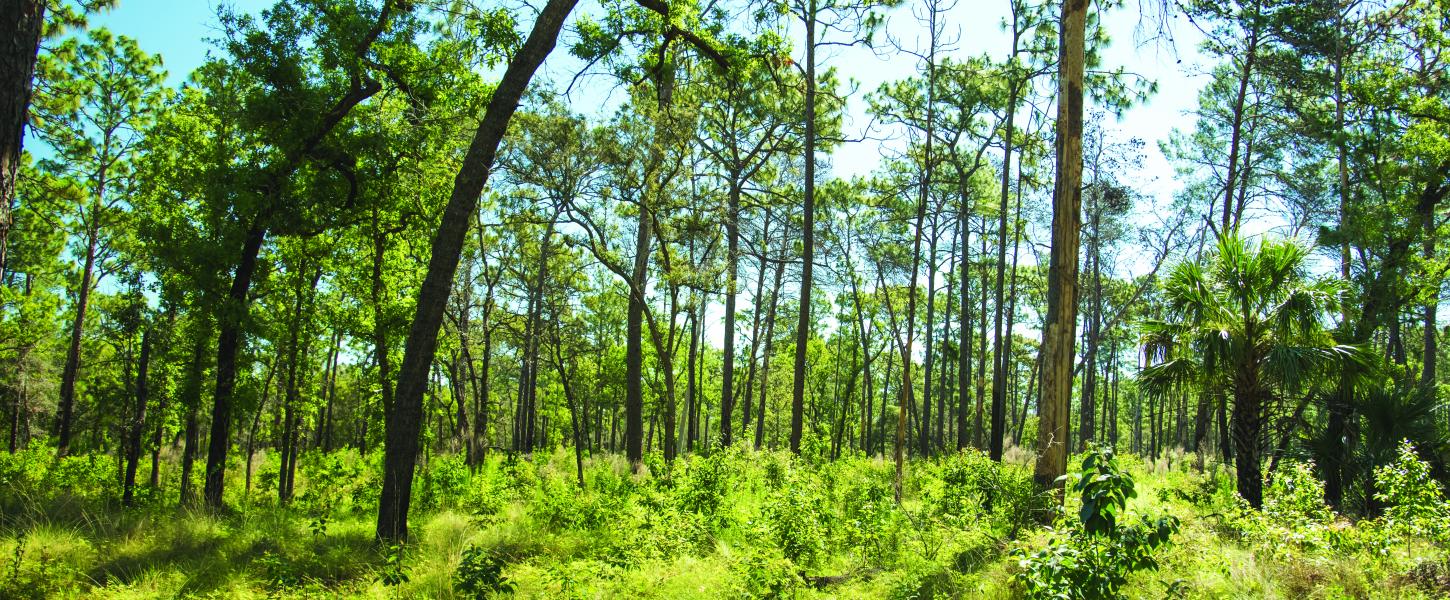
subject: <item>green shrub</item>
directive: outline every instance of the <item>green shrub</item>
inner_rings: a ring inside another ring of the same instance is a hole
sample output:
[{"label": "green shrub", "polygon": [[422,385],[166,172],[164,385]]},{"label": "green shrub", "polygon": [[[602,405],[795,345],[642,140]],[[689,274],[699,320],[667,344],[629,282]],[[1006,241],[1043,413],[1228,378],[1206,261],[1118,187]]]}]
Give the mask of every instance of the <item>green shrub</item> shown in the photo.
[{"label": "green shrub", "polygon": [[902,518],[894,499],[894,493],[890,479],[868,471],[869,467],[863,465],[854,478],[848,479],[842,487],[842,537],[847,545],[857,550],[860,555],[869,556],[888,564],[895,561],[900,545]]},{"label": "green shrub", "polygon": [[491,552],[486,548],[478,546],[470,546],[463,552],[461,562],[454,576],[454,590],[466,598],[483,598],[493,593],[510,593],[514,591],[515,585],[502,574],[507,565],[507,561]]},{"label": "green shrub", "polygon": [[1255,510],[1236,494],[1232,496],[1224,513],[1225,524],[1243,540],[1275,555],[1284,556],[1295,550],[1327,550],[1340,535],[1331,528],[1335,516],[1323,502],[1324,486],[1313,474],[1313,462],[1283,462],[1269,480],[1264,492],[1263,509]]},{"label": "green shrub", "polygon": [[1071,488],[1082,500],[1077,523],[1066,539],[1030,555],[1019,552],[1021,572],[1016,575],[1026,598],[1095,599],[1116,598],[1131,572],[1158,567],[1152,553],[1167,543],[1178,528],[1178,520],[1170,516],[1151,522],[1144,516],[1136,526],[1121,526],[1120,521],[1128,499],[1135,496],[1134,480],[1118,466],[1110,448],[1095,448],[1084,456],[1080,471],[1069,476],[1073,481]]},{"label": "green shrub", "polygon": [[821,516],[824,510],[819,492],[805,478],[796,476],[791,483],[769,496],[763,511],[770,538],[778,546],[785,557],[798,564],[806,565],[811,564],[818,558],[825,546],[825,529],[822,524]]},{"label": "green shrub", "polygon": [[942,488],[934,502],[936,515],[955,520],[968,519],[980,514],[984,507],[991,507],[994,503],[1001,466],[979,450],[966,450],[946,456],[942,461],[941,478]]},{"label": "green shrub", "polygon": [[1423,536],[1444,546],[1450,541],[1450,533],[1446,532],[1445,524],[1450,521],[1450,508],[1438,483],[1431,476],[1430,465],[1419,458],[1413,445],[1406,439],[1399,445],[1395,462],[1374,468],[1374,477],[1376,487],[1375,498],[1386,505],[1383,521],[1388,532],[1400,540]]},{"label": "green shrub", "polygon": [[682,459],[684,468],[674,490],[678,505],[682,510],[694,513],[702,517],[711,528],[717,530],[725,526],[728,520],[727,513],[723,511],[727,494],[732,483],[731,471],[734,466],[730,459],[738,454],[731,451],[721,451],[704,458]]},{"label": "green shrub", "polygon": [[469,473],[464,456],[460,454],[435,456],[415,480],[415,504],[423,509],[440,508],[451,505],[456,500],[465,496]]},{"label": "green shrub", "polygon": [[741,596],[752,598],[792,598],[804,583],[797,567],[792,561],[781,553],[779,548],[769,547],[754,547],[735,558],[731,564],[731,571],[736,575]]}]

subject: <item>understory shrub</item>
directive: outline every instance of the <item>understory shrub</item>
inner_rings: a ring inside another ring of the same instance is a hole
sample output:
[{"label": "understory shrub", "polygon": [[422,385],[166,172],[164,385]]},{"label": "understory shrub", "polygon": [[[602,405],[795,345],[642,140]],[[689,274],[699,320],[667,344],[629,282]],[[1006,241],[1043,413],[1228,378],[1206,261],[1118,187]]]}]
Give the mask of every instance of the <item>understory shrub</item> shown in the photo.
[{"label": "understory shrub", "polygon": [[1394,541],[1401,542],[1417,537],[1429,538],[1442,547],[1450,545],[1450,533],[1446,526],[1450,521],[1450,508],[1438,483],[1432,477],[1429,464],[1419,458],[1413,445],[1404,439],[1398,447],[1394,462],[1374,468],[1374,477],[1377,490],[1374,497],[1386,506],[1383,518],[1384,528]]},{"label": "understory shrub", "polygon": [[1020,571],[1017,577],[1027,599],[1099,599],[1116,598],[1131,572],[1158,567],[1153,552],[1168,543],[1179,526],[1178,520],[1170,515],[1151,521],[1144,515],[1138,524],[1126,526],[1119,523],[1128,499],[1136,495],[1133,478],[1117,466],[1111,448],[1099,447],[1089,451],[1083,458],[1080,471],[1067,477],[1074,481],[1070,489],[1080,494],[1079,520],[1065,538],[1033,554],[1018,551]]}]

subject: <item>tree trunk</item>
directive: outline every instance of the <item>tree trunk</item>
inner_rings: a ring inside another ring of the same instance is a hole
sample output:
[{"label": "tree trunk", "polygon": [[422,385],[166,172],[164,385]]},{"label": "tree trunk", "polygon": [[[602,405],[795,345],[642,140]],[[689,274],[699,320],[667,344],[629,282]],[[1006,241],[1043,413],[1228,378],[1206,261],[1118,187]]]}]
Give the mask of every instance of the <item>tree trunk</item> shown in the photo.
[{"label": "tree trunk", "polygon": [[[1015,323],[1018,290],[1017,279],[1021,232],[1021,220],[1023,176],[1022,171],[1019,167],[1013,222],[1013,247],[1009,285],[1010,291],[1007,301],[1005,337],[1002,350],[1005,363],[1013,364],[1013,331]],[[1028,399],[1032,397],[1031,393],[1021,398],[1022,416],[1016,423],[1013,440],[1015,445],[1021,446],[1022,428],[1024,424]],[[1029,387],[1036,376],[1035,371],[1029,380]],[[1015,384],[1016,369],[1013,369]]]},{"label": "tree trunk", "polygon": [[[767,407],[768,381],[770,360],[772,355],[775,324],[779,298],[783,280],[784,270],[784,260],[777,263],[772,286],[771,297],[767,311],[765,330],[765,336],[760,379],[761,380],[754,443],[754,447],[757,451],[762,448],[764,433],[764,424]],[[784,241],[782,245],[784,251]]]},{"label": "tree trunk", "polygon": [[382,540],[407,540],[407,520],[414,466],[418,453],[423,394],[426,387],[428,370],[436,351],[438,333],[470,221],[489,176],[500,141],[526,87],[545,58],[552,50],[564,21],[578,0],[550,0],[541,11],[531,33],[510,62],[493,94],[464,159],[432,244],[428,269],[419,293],[414,321],[406,345],[393,406],[386,421],[386,447],[384,461],[383,488],[380,496],[377,537]]},{"label": "tree trunk", "polygon": [[[1010,345],[1004,343],[1003,317],[1004,295],[1006,280],[1006,260],[1008,208],[1014,129],[1018,90],[1014,81],[1010,89],[1005,119],[1003,160],[999,196],[998,245],[996,272],[993,353],[993,375],[991,409],[991,427],[989,443],[989,455],[992,460],[1000,461],[1003,451],[1005,432],[1005,418],[1006,374]],[[1017,42],[1014,35],[1014,57]],[[1011,336],[1009,329],[1005,335]]]},{"label": "tree trunk", "polygon": [[72,436],[72,426],[74,410],[75,390],[80,364],[81,346],[93,280],[98,240],[94,233],[87,233],[88,240],[79,284],[76,290],[77,296],[65,363],[63,368],[60,389],[57,456],[64,456],[68,454]]},{"label": "tree trunk", "polygon": [[248,309],[250,284],[255,271],[258,255],[266,235],[266,228],[255,222],[246,234],[238,264],[226,303],[221,310],[216,369],[216,380],[205,477],[204,498],[208,506],[221,507],[223,500],[225,463],[230,444],[232,397],[236,381],[237,357],[243,344],[242,335],[243,318]]},{"label": "tree trunk", "polygon": [[201,382],[204,372],[205,349],[209,336],[199,334],[195,340],[192,360],[184,391],[183,402],[187,410],[184,431],[184,441],[179,501],[182,506],[191,506],[195,501],[192,480],[193,463],[198,445],[199,427],[197,415],[201,400]]},{"label": "tree trunk", "polygon": [[321,434],[321,446],[324,452],[331,452],[333,448],[333,422],[334,406],[336,398],[336,383],[338,372],[338,359],[340,351],[341,337],[341,329],[334,331],[329,350],[325,394],[326,398],[324,415],[319,427]]},{"label": "tree trunk", "polygon": [[1085,24],[1090,0],[1066,0],[1062,6],[1058,115],[1056,150],[1057,172],[1053,207],[1051,256],[1049,261],[1047,324],[1043,337],[1042,398],[1039,409],[1038,454],[1033,480],[1042,488],[1060,489],[1059,477],[1066,473],[1066,441],[1072,390],[1072,376],[1076,327],[1078,258],[1081,222],[1082,123],[1085,45]]},{"label": "tree trunk", "polygon": [[[1430,283],[1432,289],[1423,308],[1422,319],[1423,333],[1421,385],[1424,389],[1434,390],[1437,383],[1437,356],[1438,352],[1437,337],[1437,323],[1438,301],[1442,282],[1433,279]],[[1433,261],[1436,250],[1436,232],[1433,205],[1421,207],[1422,228],[1424,229],[1422,255],[1427,264]]]},{"label": "tree trunk", "polygon": [[1234,194],[1236,187],[1236,177],[1248,178],[1247,167],[1249,161],[1243,160],[1244,166],[1240,171],[1240,147],[1243,134],[1243,118],[1248,87],[1251,80],[1256,59],[1259,39],[1259,18],[1256,14],[1249,17],[1253,24],[1248,32],[1242,68],[1239,72],[1238,88],[1236,93],[1230,132],[1230,147],[1225,184],[1223,211],[1221,217],[1220,231],[1224,233],[1236,230],[1238,226],[1239,211],[1235,211]]},{"label": "tree trunk", "polygon": [[139,464],[142,448],[142,441],[144,434],[148,394],[147,384],[151,342],[150,337],[151,333],[149,327],[143,330],[138,368],[135,386],[135,406],[128,428],[128,440],[126,452],[126,464],[122,503],[126,506],[133,506],[136,475]]},{"label": "tree trunk", "polygon": [[926,321],[924,332],[924,339],[926,343],[923,370],[923,403],[918,438],[919,451],[922,457],[929,457],[931,450],[930,444],[932,389],[931,383],[935,358],[933,350],[932,335],[935,325],[935,305],[936,239],[934,226],[929,246],[927,262],[928,274],[927,280]]},{"label": "tree trunk", "polygon": [[808,344],[813,324],[811,320],[814,250],[815,170],[816,135],[816,67],[815,63],[817,0],[808,0],[805,22],[806,51],[804,109],[804,137],[805,155],[804,168],[803,245],[802,268],[793,378],[790,450],[799,455],[803,423]]},{"label": "tree trunk", "polygon": [[1236,453],[1235,467],[1237,479],[1237,485],[1240,496],[1256,509],[1262,506],[1262,477],[1259,454],[1262,437],[1262,392],[1258,384],[1257,363],[1251,360],[1239,365],[1234,394],[1233,435]]},{"label": "tree trunk", "polygon": [[761,235],[761,245],[757,273],[757,283],[753,301],[756,308],[752,311],[751,343],[745,384],[743,392],[744,398],[742,409],[742,436],[749,436],[752,419],[752,402],[756,369],[760,338],[761,312],[758,308],[763,301],[765,274],[767,267],[766,257],[769,249],[769,229],[771,218],[769,207],[766,207],[764,216]]},{"label": "tree trunk", "polygon": [[244,489],[249,496],[251,489],[256,435],[261,418],[264,413],[269,400],[273,380],[279,360],[275,358],[269,364],[261,392],[261,398],[248,431],[247,446],[245,456],[245,482]]},{"label": "tree trunk", "polygon": [[639,212],[635,243],[635,252],[627,311],[626,339],[626,365],[625,434],[626,456],[634,469],[639,470],[643,455],[643,372],[643,333],[645,302],[644,294],[647,282],[649,257],[651,241],[651,219],[642,201]]},{"label": "tree trunk", "polygon": [[1101,191],[1096,189],[1092,192],[1098,195],[1098,205],[1094,206],[1092,217],[1092,235],[1090,255],[1093,285],[1092,313],[1086,327],[1087,332],[1085,343],[1083,394],[1080,411],[1080,422],[1079,449],[1085,451],[1090,443],[1096,438],[1095,423],[1097,408],[1097,371],[1099,347],[1101,334],[1102,289],[1100,267],[1100,233]]},{"label": "tree trunk", "polygon": [[394,388],[391,379],[391,362],[388,335],[389,319],[384,308],[384,298],[386,293],[382,270],[384,265],[387,245],[387,234],[382,228],[377,208],[374,207],[372,217],[373,248],[370,293],[373,322],[373,339],[374,361],[377,367],[382,404],[385,414],[391,414]]},{"label": "tree trunk", "polygon": [[966,173],[959,173],[958,189],[959,193],[958,222],[958,233],[961,257],[958,265],[960,290],[959,295],[960,302],[958,323],[959,329],[957,388],[957,450],[965,450],[970,444],[969,417],[972,405],[972,361],[971,357],[973,324],[971,317],[972,300],[970,294],[971,273],[970,246],[970,189]]},{"label": "tree trunk", "polygon": [[[1340,377],[1338,396],[1329,402],[1326,438],[1329,442],[1327,464],[1321,466],[1325,469],[1325,503],[1334,508],[1340,508],[1343,496],[1343,476],[1347,459],[1344,441],[1348,433],[1349,410],[1353,403],[1353,385],[1346,373]],[[1335,131],[1345,131],[1343,15],[1342,11],[1336,11],[1335,31],[1339,34],[1335,42],[1335,54],[1333,58],[1335,121]],[[1335,139],[1338,172],[1339,226],[1343,231],[1348,225],[1350,196],[1346,136],[1338,135]],[[1351,281],[1351,258],[1348,236],[1340,242],[1340,275],[1343,282]],[[1349,308],[1344,306],[1342,316],[1343,322],[1348,323],[1350,319]]]},{"label": "tree trunk", "polygon": [[8,271],[8,249],[9,233],[13,223],[12,207],[22,151],[24,127],[27,123],[36,63],[43,31],[47,4],[46,0],[0,0],[0,281]]},{"label": "tree trunk", "polygon": [[728,213],[726,217],[727,243],[727,251],[724,336],[721,403],[722,415],[722,444],[727,447],[733,443],[731,422],[735,397],[733,387],[735,344],[735,318],[738,274],[739,238],[738,220],[740,213],[739,200],[740,196],[739,173],[732,173],[728,199]]},{"label": "tree trunk", "polygon": [[[902,501],[907,417],[908,405],[913,403],[912,359],[911,352],[914,341],[914,330],[917,295],[917,281],[921,260],[921,245],[927,204],[929,200],[930,173],[927,169],[922,178],[916,212],[913,244],[911,277],[909,286],[907,308],[904,316],[906,335],[900,349],[902,356],[902,386],[899,392],[897,435],[895,445],[895,498],[898,504]],[[928,136],[927,157],[926,164],[930,164],[930,136]]]},{"label": "tree trunk", "polygon": [[[697,384],[703,384],[703,381],[696,381],[697,354],[700,348],[699,340],[700,334],[699,322],[693,309],[687,317],[690,325],[689,334],[689,346],[687,355],[686,419],[696,410],[694,405],[697,401],[696,392]],[[722,401],[721,432],[723,445],[729,446],[730,424],[730,416],[727,406],[728,402]],[[668,458],[673,458],[673,451],[671,454]]]},{"label": "tree trunk", "polygon": [[863,391],[864,397],[861,424],[860,445],[863,452],[869,454],[871,450],[870,442],[871,438],[870,426],[872,413],[873,387],[871,371],[871,365],[872,359],[870,345],[863,312],[858,282],[854,270],[846,275],[851,278],[853,304],[856,315],[856,321],[863,359],[864,384]]}]

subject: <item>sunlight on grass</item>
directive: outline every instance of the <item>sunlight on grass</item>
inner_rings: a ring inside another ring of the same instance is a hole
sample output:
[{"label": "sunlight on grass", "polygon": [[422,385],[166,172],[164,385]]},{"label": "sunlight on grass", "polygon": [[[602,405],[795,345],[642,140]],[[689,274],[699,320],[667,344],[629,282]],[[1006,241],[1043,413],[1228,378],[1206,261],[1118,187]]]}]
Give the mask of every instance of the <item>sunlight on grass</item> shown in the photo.
[{"label": "sunlight on grass", "polygon": [[[221,513],[173,508],[159,501],[124,511],[106,494],[45,493],[34,487],[0,498],[8,509],[0,537],[0,596],[23,598],[289,597],[462,598],[478,592],[533,598],[704,598],[777,596],[803,598],[1014,598],[1022,595],[1020,558],[1060,542],[1076,523],[1080,500],[1071,494],[1049,528],[1040,527],[1025,465],[996,465],[973,453],[911,463],[902,504],[892,501],[890,462],[855,456],[821,464],[784,454],[735,451],[689,458],[656,475],[636,476],[615,456],[588,460],[585,489],[578,488],[568,452],[536,456],[535,462],[494,457],[463,477],[426,483],[439,487],[413,518],[413,539],[394,562],[373,540],[374,522],[368,502],[337,502],[338,489],[364,500],[377,481],[368,477],[342,485],[317,479],[289,506],[259,494],[245,510]],[[1308,469],[1281,465],[1280,482],[1266,487],[1266,512],[1244,512],[1233,492],[1232,474],[1212,462],[1200,473],[1192,454],[1150,460],[1117,459],[1135,487],[1120,519],[1174,515],[1182,525],[1155,557],[1157,568],[1129,573],[1121,594],[1139,598],[1433,598],[1446,593],[1442,539],[1394,532],[1419,531],[1376,519],[1355,521],[1315,508],[1317,489]],[[336,464],[367,462],[353,456]]]}]

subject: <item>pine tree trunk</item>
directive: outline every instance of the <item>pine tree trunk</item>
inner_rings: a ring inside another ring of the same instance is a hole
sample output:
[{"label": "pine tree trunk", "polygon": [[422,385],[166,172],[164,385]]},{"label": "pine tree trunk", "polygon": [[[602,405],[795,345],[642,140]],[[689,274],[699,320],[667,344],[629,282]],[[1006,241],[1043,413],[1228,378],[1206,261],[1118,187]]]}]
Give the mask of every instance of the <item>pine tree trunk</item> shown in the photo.
[{"label": "pine tree trunk", "polygon": [[[769,305],[767,310],[761,371],[759,399],[755,431],[754,448],[759,451],[762,447],[764,436],[764,426],[767,409],[768,380],[770,361],[772,355],[775,324],[779,298],[783,282],[784,268],[784,260],[777,263],[773,281]],[[784,250],[784,241],[782,245]]]},{"label": "pine tree trunk", "polygon": [[[751,341],[745,385],[743,389],[742,424],[742,436],[749,436],[752,419],[752,402],[760,339],[761,311],[757,308],[752,311]],[[764,300],[764,286],[767,263],[766,257],[769,250],[769,229],[771,218],[770,208],[766,207],[762,225],[760,254],[758,263],[756,288],[752,303],[758,308]]]},{"label": "pine tree trunk", "polygon": [[79,372],[81,347],[93,281],[98,241],[95,233],[88,233],[85,256],[76,293],[75,314],[73,318],[68,347],[60,385],[60,391],[58,425],[58,456],[67,456],[72,439],[72,425],[74,412],[75,388]]},{"label": "pine tree trunk", "polygon": [[9,233],[13,224],[12,210],[22,150],[24,128],[28,120],[29,105],[31,101],[35,67],[43,31],[47,4],[46,0],[0,0],[0,282],[8,272]]},{"label": "pine tree trunk", "polygon": [[[1000,185],[998,231],[998,246],[996,270],[993,352],[993,375],[991,409],[991,426],[989,444],[989,455],[992,460],[1000,461],[1003,453],[1005,430],[1006,369],[1009,359],[1010,345],[1003,340],[1004,296],[1006,280],[1006,258],[1009,192],[1011,177],[1011,162],[1018,90],[1015,81],[1010,88],[1005,120],[1003,160]],[[1014,56],[1017,43],[1014,36]],[[1004,335],[1011,336],[1010,328]]]},{"label": "pine tree trunk", "polygon": [[722,444],[727,447],[733,443],[731,422],[735,397],[733,387],[735,343],[735,318],[738,274],[740,197],[739,173],[731,172],[730,177],[731,183],[728,195],[728,212],[726,216],[727,250],[724,335],[721,406],[722,412]]},{"label": "pine tree trunk", "polygon": [[1085,46],[1085,27],[1089,0],[1065,0],[1062,7],[1059,87],[1056,152],[1057,173],[1054,193],[1051,254],[1049,262],[1047,324],[1043,337],[1042,400],[1039,409],[1038,456],[1033,479],[1042,488],[1060,489],[1059,477],[1066,473],[1066,441],[1069,424],[1076,325],[1078,258],[1081,222],[1082,123]]},{"label": "pine tree trunk", "polygon": [[791,417],[790,450],[799,455],[803,423],[808,344],[813,324],[811,319],[814,256],[815,166],[816,138],[816,100],[817,88],[815,63],[817,0],[807,0],[805,27],[806,43],[804,129],[805,159],[804,163],[803,248],[798,325],[796,330]]}]

